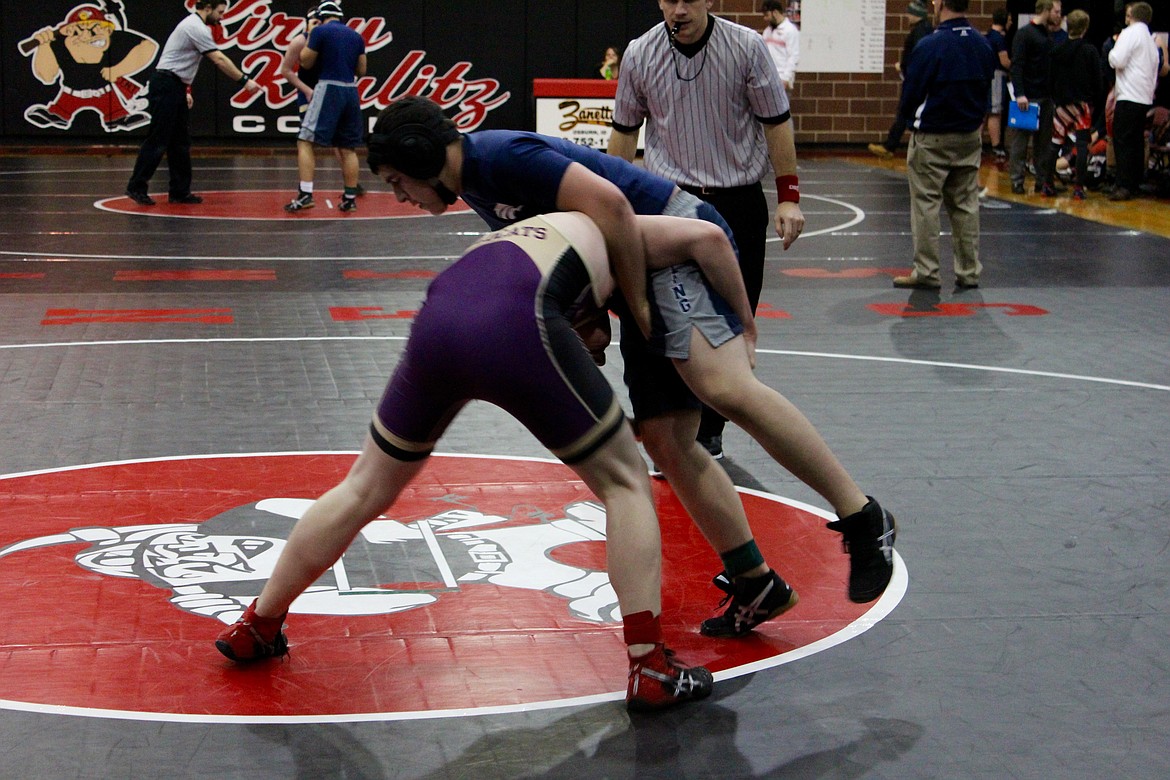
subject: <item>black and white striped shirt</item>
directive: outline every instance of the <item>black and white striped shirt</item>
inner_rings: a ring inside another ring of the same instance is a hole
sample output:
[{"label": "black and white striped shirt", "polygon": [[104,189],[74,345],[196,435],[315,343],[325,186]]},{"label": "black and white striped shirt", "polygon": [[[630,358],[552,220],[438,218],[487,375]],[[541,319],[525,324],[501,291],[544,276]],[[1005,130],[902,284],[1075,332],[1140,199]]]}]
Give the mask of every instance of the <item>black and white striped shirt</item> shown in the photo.
[{"label": "black and white striped shirt", "polygon": [[758,183],[771,169],[761,123],[777,124],[789,118],[789,101],[761,36],[756,31],[709,15],[709,28],[693,57],[687,57],[671,45],[665,22],[632,41],[623,56],[612,123],[618,131],[632,132],[645,121],[645,166],[652,172],[686,186],[726,188]]}]

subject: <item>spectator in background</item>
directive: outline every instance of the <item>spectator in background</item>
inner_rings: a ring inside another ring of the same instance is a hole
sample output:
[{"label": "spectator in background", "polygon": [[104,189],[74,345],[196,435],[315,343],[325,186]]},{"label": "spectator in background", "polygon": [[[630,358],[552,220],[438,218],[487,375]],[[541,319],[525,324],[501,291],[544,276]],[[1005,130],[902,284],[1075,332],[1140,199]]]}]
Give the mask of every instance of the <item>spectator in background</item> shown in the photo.
[{"label": "spectator in background", "polygon": [[[1073,138],[1076,151],[1076,175],[1073,197],[1079,200],[1085,199],[1091,129],[1093,125],[1093,108],[1099,101],[1102,87],[1099,55],[1095,47],[1085,41],[1083,37],[1090,23],[1090,16],[1079,8],[1067,16],[1068,39],[1054,47],[1052,55],[1054,122],[1052,141],[1053,149],[1049,159],[1054,169],[1057,155],[1067,139]],[[1056,195],[1055,189],[1046,184],[1041,193],[1046,196]],[[1045,180],[1053,180],[1054,170],[1045,172]]]},{"label": "spectator in background", "polygon": [[790,94],[793,90],[795,74],[799,56],[799,30],[786,16],[785,0],[764,0],[762,7],[763,15],[768,25],[762,32],[763,37],[781,80]]},{"label": "spectator in background", "polygon": [[1113,116],[1114,91],[1116,75],[1109,63],[1109,54],[1115,44],[1120,33],[1124,28],[1124,22],[1122,18],[1115,21],[1112,35],[1102,42],[1100,58],[1103,90],[1103,96],[1099,104],[1095,108],[1100,110],[1096,115],[1096,124],[1095,128],[1102,137],[1112,138],[1113,132],[1112,124]]},{"label": "spectator in background", "polygon": [[1014,129],[1009,144],[1009,171],[1012,193],[1024,194],[1029,141],[1036,137],[1033,148],[1036,193],[1042,192],[1044,184],[1054,184],[1043,180],[1043,174],[1051,168],[1047,158],[1051,153],[1049,135],[1053,126],[1053,105],[1050,95],[1051,67],[1051,41],[1049,27],[1050,20],[1061,16],[1061,0],[1037,0],[1034,13],[1029,24],[1017,31],[1013,43],[1011,58],[1011,83],[1016,104],[1021,111],[1027,111],[1031,104],[1039,105],[1039,131]]},{"label": "spectator in background", "polygon": [[[911,0],[906,14],[916,20],[906,36],[899,62],[894,65],[901,78],[905,79],[905,71],[909,57],[918,42],[930,34],[933,29],[933,21],[924,0]],[[891,158],[899,146],[906,129],[906,121],[899,111],[890,127],[885,140],[880,143],[869,144],[868,148],[870,152],[882,158]]]},{"label": "spectator in background", "polygon": [[997,163],[1006,162],[1007,154],[1004,143],[1003,115],[1006,107],[1007,87],[1011,62],[1008,50],[1006,37],[1011,25],[1011,18],[1005,5],[993,11],[992,24],[986,35],[987,40],[997,58],[997,65],[992,81],[989,98],[990,109],[986,119],[986,126],[993,154]]},{"label": "spectator in background", "polygon": [[1070,37],[1068,32],[1065,28],[1065,23],[1062,14],[1062,8],[1057,8],[1055,13],[1049,16],[1048,27],[1051,41],[1054,46],[1067,41]]},{"label": "spectator in background", "polygon": [[1116,167],[1116,185],[1109,198],[1114,201],[1129,200],[1137,194],[1143,179],[1145,160],[1145,129],[1147,113],[1152,106],[1160,67],[1159,52],[1148,26],[1152,19],[1152,7],[1146,2],[1135,2],[1126,6],[1126,26],[1108,55],[1108,59],[1116,74],[1113,132]]},{"label": "spectator in background", "polygon": [[601,77],[607,80],[616,80],[619,75],[621,55],[617,47],[610,46],[606,48],[602,61],[599,66],[599,73]]},{"label": "spectator in background", "polygon": [[940,211],[945,205],[950,219],[957,290],[979,287],[981,264],[979,260],[979,191],[978,176],[982,152],[981,127],[985,115],[987,94],[997,60],[984,36],[977,33],[964,16],[969,0],[934,0],[939,22],[938,28],[915,48],[908,63],[899,110],[913,129],[906,163],[911,197],[911,218],[914,247],[914,268],[909,275],[894,277],[893,286],[901,288],[940,289]]}]

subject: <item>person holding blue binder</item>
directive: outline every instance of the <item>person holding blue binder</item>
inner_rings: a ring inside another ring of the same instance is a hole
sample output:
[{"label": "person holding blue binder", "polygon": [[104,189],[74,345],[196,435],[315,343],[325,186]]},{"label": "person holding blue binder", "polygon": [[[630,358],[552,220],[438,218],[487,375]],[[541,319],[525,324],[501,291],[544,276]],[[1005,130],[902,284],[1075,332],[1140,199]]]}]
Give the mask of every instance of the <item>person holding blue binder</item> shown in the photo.
[{"label": "person holding blue binder", "polygon": [[1053,186],[1053,181],[1043,181],[1046,172],[1051,169],[1052,146],[1050,142],[1053,123],[1053,104],[1050,93],[1050,76],[1052,43],[1049,30],[1053,24],[1059,25],[1062,12],[1061,0],[1037,0],[1031,22],[1017,31],[1013,44],[1011,59],[1011,82],[1015,103],[1019,112],[1025,112],[1033,105],[1038,105],[1038,130],[1026,130],[1015,124],[1009,145],[1009,173],[1013,194],[1023,194],[1028,146],[1034,135],[1033,154],[1037,178],[1036,193],[1042,192],[1045,185]]},{"label": "person holding blue binder", "polygon": [[1039,111],[1040,107],[1039,103],[1030,103],[1026,109],[1021,109],[1016,102],[1011,102],[1009,109],[1009,127],[1021,131],[1034,132],[1039,129]]}]

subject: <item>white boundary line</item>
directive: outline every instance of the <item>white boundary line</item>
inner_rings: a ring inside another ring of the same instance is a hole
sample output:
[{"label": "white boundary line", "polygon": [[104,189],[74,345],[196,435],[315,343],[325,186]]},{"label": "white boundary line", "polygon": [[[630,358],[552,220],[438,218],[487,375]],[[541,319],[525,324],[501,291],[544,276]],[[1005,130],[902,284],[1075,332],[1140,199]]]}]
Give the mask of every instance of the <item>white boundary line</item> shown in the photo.
[{"label": "white boundary line", "polygon": [[[276,264],[292,261],[316,261],[320,260],[335,261],[413,261],[436,260],[446,261],[458,258],[459,254],[428,256],[417,255],[401,256],[384,255],[370,256],[295,256],[275,257],[270,254],[262,256],[182,256],[182,260],[205,261],[264,261]],[[14,256],[24,258],[36,258],[114,261],[137,260],[162,260],[166,261],[179,259],[178,255],[108,255],[44,252],[35,252],[0,250],[0,256]]]},{"label": "white boundary line", "polygon": [[[79,174],[94,175],[95,169],[39,169],[33,170],[27,169],[0,171],[0,177],[7,176],[27,176],[36,177]],[[291,165],[253,166],[195,166],[195,172],[211,171],[262,171],[266,172],[275,170],[284,171],[288,170],[297,171],[297,166],[294,158]],[[104,168],[95,172],[100,173],[132,172],[134,166],[122,168],[118,167]],[[76,156],[84,156],[84,152],[79,151]]]},{"label": "white boundary line", "polygon": [[[194,219],[225,221],[261,222],[270,221],[290,222],[298,218],[294,215],[290,215],[282,211],[271,216],[229,216],[192,213],[164,213],[113,208],[108,205],[111,201],[124,200],[126,196],[122,195],[99,199],[92,204],[96,209],[121,215],[144,216],[163,218]],[[399,215],[373,214],[363,215],[360,210],[356,213],[340,213],[323,218],[306,216],[305,221],[322,221],[322,219],[336,221],[410,219],[433,216],[425,212]],[[237,190],[203,190],[203,194],[240,194],[255,194],[288,191],[267,189],[253,190]],[[449,210],[437,216],[453,216],[475,214],[471,207],[451,212]],[[329,198],[325,198],[326,211],[335,211]],[[166,197],[160,195],[155,198]]]},{"label": "white boundary line", "polygon": [[993,366],[903,358],[782,350],[756,349],[757,353],[806,357],[881,362],[982,371],[1107,384],[1170,392],[1170,386],[1150,383],[1093,376]]},{"label": "white boundary line", "polygon": [[[505,714],[590,705],[624,699],[624,690],[593,695],[512,705],[426,711],[353,713],[333,715],[279,716],[240,716],[207,714],[165,713],[39,704],[0,699],[0,709],[49,714],[160,722],[273,724],[324,723],[413,720]],[[809,656],[847,641],[863,633],[891,613],[904,596],[908,585],[908,575],[904,562],[895,550],[895,570],[888,588],[867,612],[840,630],[820,640],[776,656],[722,671],[715,675],[716,680],[725,680],[775,667]],[[0,475],[0,480],[130,464],[188,460],[319,455],[356,455],[356,452],[308,451],[210,454],[120,460]],[[804,503],[756,490],[737,487],[737,491],[790,506],[826,519],[836,519],[831,513]],[[557,459],[475,454],[435,453],[434,457],[450,457],[559,463]]]},{"label": "white boundary line", "polygon": [[[1096,383],[1170,392],[1170,385],[1066,373],[983,365],[906,358],[790,350],[757,349],[755,353],[784,356],[863,361],[943,368],[949,368]],[[408,336],[350,336],[252,337],[87,341],[14,344],[0,344],[0,350],[105,346],[173,344],[317,342],[338,341],[406,341]]]},{"label": "white boundary line", "polygon": [[[828,197],[806,194],[801,197],[805,200],[817,200],[840,206],[852,212],[854,216],[849,220],[839,225],[812,231],[801,234],[800,238],[805,239],[825,234],[844,230],[861,222],[865,219],[865,211],[847,202]],[[777,235],[767,238],[767,243],[773,243],[782,240]]]}]

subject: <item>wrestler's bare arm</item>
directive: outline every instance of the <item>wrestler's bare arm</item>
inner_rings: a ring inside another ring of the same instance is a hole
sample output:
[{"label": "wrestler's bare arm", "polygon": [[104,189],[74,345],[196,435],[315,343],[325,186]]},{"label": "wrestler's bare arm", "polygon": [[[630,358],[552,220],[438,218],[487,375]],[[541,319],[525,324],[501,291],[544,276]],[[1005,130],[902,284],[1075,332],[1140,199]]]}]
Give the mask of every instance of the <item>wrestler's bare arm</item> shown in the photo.
[{"label": "wrestler's bare arm", "polygon": [[638,228],[635,214],[626,197],[617,186],[574,161],[566,170],[557,194],[557,208],[563,211],[579,211],[591,218],[603,235],[615,278],[639,327],[645,335],[649,335],[650,324],[649,305],[646,295],[645,260],[642,251],[642,242],[637,240]]}]

